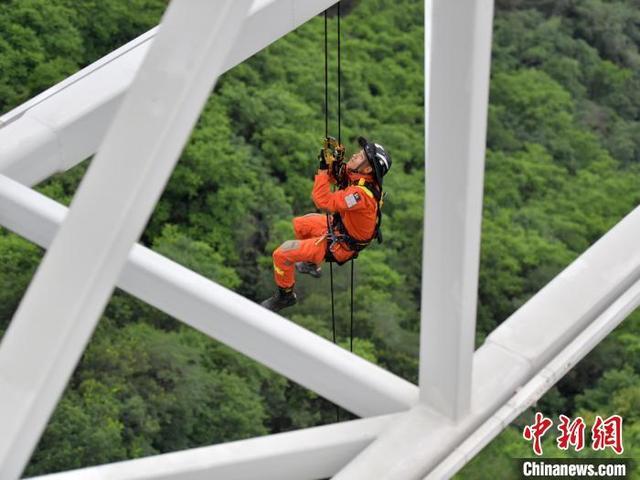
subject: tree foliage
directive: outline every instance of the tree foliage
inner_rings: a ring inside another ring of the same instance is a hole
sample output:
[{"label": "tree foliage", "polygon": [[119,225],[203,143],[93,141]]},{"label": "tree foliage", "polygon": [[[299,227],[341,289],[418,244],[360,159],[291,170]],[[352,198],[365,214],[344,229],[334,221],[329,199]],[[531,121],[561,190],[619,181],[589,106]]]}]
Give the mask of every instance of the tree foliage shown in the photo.
[{"label": "tree foliage", "polygon": [[[494,25],[478,305],[477,344],[640,202],[640,18],[636,0],[498,0]],[[271,251],[292,234],[291,216],[313,211],[310,191],[324,125],[323,20],[313,19],[221,77],[143,234],[142,243],[178,263],[253,300],[260,301],[273,290]],[[33,475],[322,424],[336,421],[334,405],[223,345],[185,327],[167,315],[117,290],[107,307],[94,336],[40,442],[26,473]],[[353,152],[358,134],[385,144],[395,163],[385,182],[384,242],[362,252],[355,264],[354,352],[412,381],[417,381],[424,188],[423,1],[343,0],[341,137]],[[8,0],[0,4],[0,112],[10,109],[153,26],[166,6],[165,0],[72,1],[68,0]],[[638,313],[634,314],[546,395],[536,406],[548,415],[624,414],[630,454],[640,457]],[[43,252],[7,231],[0,232],[0,335],[6,330]],[[531,454],[520,432],[533,413],[527,411],[460,474],[464,478],[490,478],[514,468],[511,458]],[[328,338],[332,337],[328,266],[322,279],[298,279],[299,305],[283,313],[298,324]],[[334,267],[338,344],[349,349],[350,268]],[[42,192],[68,205],[87,167],[86,163],[37,187]],[[337,135],[335,49],[330,47],[330,134]],[[329,31],[330,46],[336,41],[335,31]]]}]

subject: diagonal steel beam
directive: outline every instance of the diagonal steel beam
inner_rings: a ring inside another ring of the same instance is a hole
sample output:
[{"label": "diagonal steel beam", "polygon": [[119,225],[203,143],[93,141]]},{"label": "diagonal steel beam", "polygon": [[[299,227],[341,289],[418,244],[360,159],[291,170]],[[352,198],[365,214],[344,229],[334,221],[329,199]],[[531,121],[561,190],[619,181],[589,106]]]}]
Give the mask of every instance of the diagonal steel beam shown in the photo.
[{"label": "diagonal steel beam", "polygon": [[[316,335],[158,254],[137,244],[131,251],[118,281],[119,287],[153,306],[258,361],[359,416],[369,416],[406,410],[418,401],[417,387]],[[0,175],[0,224],[44,248],[48,248],[69,210],[54,201],[9,178]]]},{"label": "diagonal steel beam", "polygon": [[251,0],[191,0],[171,2],[166,12],[158,34],[94,161],[76,193],[70,212],[40,266],[0,344],[0,421],[3,431],[0,441],[0,479],[5,480],[16,479],[24,467],[94,329],[132,246],[142,231],[169,177],[192,128],[221,70],[224,60],[251,6]]},{"label": "diagonal steel beam", "polygon": [[30,480],[206,480],[215,479],[254,480],[313,480],[332,476],[354,456],[374,440],[381,431],[386,428],[401,414],[347,422],[267,436],[139,459],[38,477]]},{"label": "diagonal steel beam", "polygon": [[[27,185],[33,185],[58,172],[65,171],[94,154],[157,33],[156,27],[20,106],[0,117],[0,172]],[[223,71],[227,71],[331,6],[337,0],[255,0],[237,38],[224,62]]]},{"label": "diagonal steel beam", "polygon": [[542,366],[536,375],[517,391],[513,397],[471,434],[434,469],[424,480],[438,480],[452,477],[522,413],[540,399],[544,394],[573,368],[629,315],[640,306],[640,280],[638,280],[616,300],[594,321],[577,335],[574,340],[546,365]]},{"label": "diagonal steel beam", "polygon": [[[495,330],[475,353],[473,362],[472,404],[469,414],[455,422],[421,402],[396,421],[336,476],[333,480],[358,480],[363,478],[420,480],[432,471],[462,443],[480,429],[479,436],[488,436],[505,427],[510,421],[510,416],[526,402],[535,400],[537,392],[558,381],[566,369],[579,359],[637,306],[640,299],[640,251],[637,247],[637,239],[640,235],[640,207],[637,207]],[[458,466],[459,457],[453,466]],[[476,452],[468,451],[469,456]],[[522,394],[516,394],[522,388]]]}]

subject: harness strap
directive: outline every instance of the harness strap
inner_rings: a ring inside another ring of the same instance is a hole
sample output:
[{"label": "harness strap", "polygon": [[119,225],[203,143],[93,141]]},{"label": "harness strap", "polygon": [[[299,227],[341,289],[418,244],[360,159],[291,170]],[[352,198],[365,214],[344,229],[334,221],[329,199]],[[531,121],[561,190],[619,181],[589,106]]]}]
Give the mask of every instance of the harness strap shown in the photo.
[{"label": "harness strap", "polygon": [[374,195],[366,186],[362,185],[358,185],[359,188],[367,195],[371,198],[375,198]]},{"label": "harness strap", "polygon": [[333,247],[338,243],[343,243],[355,254],[350,258],[357,258],[359,252],[363,250],[375,239],[382,244],[382,234],[380,229],[382,218],[381,208],[383,204],[384,193],[373,184],[366,182],[362,178],[355,185],[361,189],[369,196],[376,199],[378,204],[376,224],[373,236],[369,239],[364,241],[356,239],[350,235],[339,213],[333,214],[333,221],[331,225],[328,224],[328,231],[327,236],[329,239],[326,256],[326,260],[341,265],[345,263],[337,261],[333,254]]}]

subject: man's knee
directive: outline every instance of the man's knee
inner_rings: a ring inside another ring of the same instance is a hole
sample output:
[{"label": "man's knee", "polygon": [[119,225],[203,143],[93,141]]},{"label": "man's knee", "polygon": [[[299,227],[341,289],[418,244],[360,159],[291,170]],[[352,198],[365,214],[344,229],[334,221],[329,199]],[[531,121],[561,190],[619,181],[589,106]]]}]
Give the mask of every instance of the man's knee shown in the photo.
[{"label": "man's knee", "polygon": [[295,217],[292,219],[292,223],[295,237],[299,239],[303,238],[304,234],[302,217]]},{"label": "man's knee", "polygon": [[292,219],[296,239],[305,239],[322,236],[327,230],[327,219],[326,215],[312,213],[300,217],[296,217]]},{"label": "man's knee", "polygon": [[290,252],[299,249],[301,243],[297,240],[287,240],[278,247],[273,253],[273,258],[274,262],[288,266],[293,264],[288,258]]},{"label": "man's knee", "polygon": [[308,214],[303,216],[295,217],[292,219],[292,223],[295,237],[297,239],[304,239],[308,238],[312,235],[313,231],[314,219]]}]

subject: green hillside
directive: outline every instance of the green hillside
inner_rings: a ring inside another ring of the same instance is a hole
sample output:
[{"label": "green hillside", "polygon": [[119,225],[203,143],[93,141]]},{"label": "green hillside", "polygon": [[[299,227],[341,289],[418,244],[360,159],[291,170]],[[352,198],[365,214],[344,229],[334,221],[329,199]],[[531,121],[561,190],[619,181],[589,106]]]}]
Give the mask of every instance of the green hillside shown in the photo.
[{"label": "green hillside", "polygon": [[[478,312],[477,344],[590,245],[640,203],[640,5],[637,0],[497,0],[494,28]],[[319,16],[221,77],[141,239],[145,245],[257,302],[273,291],[271,251],[292,234],[291,216],[314,211],[310,195],[324,124],[323,19]],[[29,476],[335,422],[335,408],[323,399],[120,291],[116,291],[26,471]],[[346,2],[342,26],[342,136],[350,153],[359,134],[383,143],[393,156],[394,166],[385,181],[384,243],[367,248],[356,262],[355,352],[416,383],[417,379],[424,177],[423,2],[412,0],[361,0]],[[0,112],[4,113],[156,24],[167,2],[160,0],[6,0],[0,4]],[[522,427],[530,422],[536,409],[555,419],[561,414],[589,419],[618,413],[624,417],[625,456],[640,459],[640,312],[636,311],[531,410],[524,414],[458,475],[465,479],[511,478],[517,465],[510,458],[533,455],[529,444],[522,439]],[[5,331],[43,252],[19,237],[0,228],[0,336]],[[298,280],[299,305],[283,312],[291,320],[331,339],[329,277]],[[349,265],[334,269],[339,343],[349,348]],[[68,204],[88,164],[83,164],[38,186],[39,191]],[[330,62],[336,63],[335,31],[330,32]],[[548,440],[546,455],[567,456]],[[337,98],[335,71],[331,71],[331,98]],[[334,105],[329,129],[337,136]],[[596,456],[588,448],[578,456]]]}]

